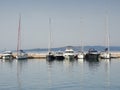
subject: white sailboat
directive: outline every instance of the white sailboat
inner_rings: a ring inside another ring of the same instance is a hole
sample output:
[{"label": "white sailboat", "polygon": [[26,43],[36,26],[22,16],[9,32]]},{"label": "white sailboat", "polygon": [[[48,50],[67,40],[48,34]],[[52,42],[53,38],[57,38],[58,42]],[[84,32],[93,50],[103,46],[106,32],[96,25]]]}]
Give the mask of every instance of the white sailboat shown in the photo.
[{"label": "white sailboat", "polygon": [[[83,41],[82,43],[83,37],[82,38],[83,33],[83,31],[80,36],[81,36],[81,49],[78,53],[77,58],[80,59],[84,59],[85,55],[84,52]],[[82,22],[83,17],[81,17],[80,20],[80,24],[81,26],[79,27],[82,27],[83,20]],[[82,31],[82,28],[81,29]]]},{"label": "white sailboat", "polygon": [[110,59],[111,57],[109,46],[110,36],[109,36],[108,23],[108,16],[106,14],[106,26],[105,24],[106,30],[106,47],[104,51],[100,53],[100,58],[103,59]]},{"label": "white sailboat", "polygon": [[80,59],[84,59],[85,53],[84,55],[83,48],[83,43],[81,42],[82,43],[81,48],[81,49],[78,53],[77,58]]},{"label": "white sailboat", "polygon": [[55,57],[52,51],[51,50],[51,35],[52,37],[51,32],[51,18],[49,18],[49,41],[48,52],[46,56],[46,60],[50,61],[55,59]]},{"label": "white sailboat", "polygon": [[26,53],[22,50],[21,49],[21,16],[20,14],[19,21],[18,33],[18,37],[17,48],[17,52],[16,59],[21,60],[27,59],[28,57],[27,53]]}]

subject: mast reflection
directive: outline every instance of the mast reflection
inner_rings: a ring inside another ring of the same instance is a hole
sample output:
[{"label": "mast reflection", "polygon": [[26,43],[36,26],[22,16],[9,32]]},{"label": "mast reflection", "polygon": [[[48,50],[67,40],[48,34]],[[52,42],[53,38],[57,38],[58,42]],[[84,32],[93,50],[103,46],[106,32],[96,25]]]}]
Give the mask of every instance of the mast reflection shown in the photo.
[{"label": "mast reflection", "polygon": [[21,90],[22,90],[22,71],[24,63],[28,60],[16,60],[17,70],[17,77],[18,89]]},{"label": "mast reflection", "polygon": [[109,59],[105,59],[105,78],[106,76],[105,82],[105,86],[107,89],[108,90],[110,89],[110,72],[111,60]]}]

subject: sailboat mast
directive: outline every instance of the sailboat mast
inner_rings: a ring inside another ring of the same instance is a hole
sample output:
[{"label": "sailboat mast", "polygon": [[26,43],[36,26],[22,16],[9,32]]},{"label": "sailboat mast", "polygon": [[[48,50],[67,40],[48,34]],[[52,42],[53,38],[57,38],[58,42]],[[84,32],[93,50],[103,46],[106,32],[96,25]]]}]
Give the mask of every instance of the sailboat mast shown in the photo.
[{"label": "sailboat mast", "polygon": [[83,41],[81,41],[81,52],[85,51],[84,50]]},{"label": "sailboat mast", "polygon": [[109,43],[110,39],[108,26],[108,15],[106,15],[106,27],[105,25],[106,29],[106,46],[108,49],[108,53],[109,51]]},{"label": "sailboat mast", "polygon": [[20,51],[20,43],[21,31],[21,15],[19,15],[19,19],[18,32],[18,36],[17,49],[17,54],[19,49]]},{"label": "sailboat mast", "polygon": [[[83,42],[83,32],[82,32],[81,33],[81,51],[83,52],[84,51]],[[82,29],[83,23],[83,17],[80,17],[80,30],[82,31],[82,30],[83,28]]]},{"label": "sailboat mast", "polygon": [[49,44],[48,51],[51,52],[51,18],[49,18]]}]

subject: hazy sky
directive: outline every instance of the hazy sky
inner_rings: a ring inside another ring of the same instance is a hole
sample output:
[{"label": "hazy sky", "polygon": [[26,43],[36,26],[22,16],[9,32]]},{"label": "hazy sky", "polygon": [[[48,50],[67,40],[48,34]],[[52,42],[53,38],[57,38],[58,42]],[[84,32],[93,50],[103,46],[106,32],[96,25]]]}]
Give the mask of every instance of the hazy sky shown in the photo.
[{"label": "hazy sky", "polygon": [[119,46],[120,46],[120,39],[119,41],[120,35],[120,0],[0,0],[0,49],[2,50],[6,48],[7,49],[16,49],[17,43],[17,33],[18,27],[19,13],[21,13],[22,20],[21,21],[22,41],[22,48],[28,49],[35,48],[44,48],[48,47],[49,33],[49,17],[51,18],[52,22],[51,21],[52,33],[52,47],[57,47],[62,46],[73,45],[78,46],[76,45],[81,45],[81,41],[83,41],[84,45],[105,45],[105,22],[106,10],[108,13],[108,27],[110,34],[110,45]]}]

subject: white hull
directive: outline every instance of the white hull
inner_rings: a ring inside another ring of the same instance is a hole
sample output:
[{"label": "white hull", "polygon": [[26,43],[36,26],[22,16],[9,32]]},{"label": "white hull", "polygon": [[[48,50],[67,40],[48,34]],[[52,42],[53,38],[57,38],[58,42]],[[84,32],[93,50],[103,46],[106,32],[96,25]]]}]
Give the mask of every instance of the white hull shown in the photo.
[{"label": "white hull", "polygon": [[74,55],[65,55],[64,58],[69,60],[73,60],[74,59]]},{"label": "white hull", "polygon": [[106,52],[100,54],[100,58],[105,59],[110,59],[111,57],[110,53]]},{"label": "white hull", "polygon": [[13,58],[12,52],[10,51],[5,51],[2,56],[2,59],[7,60],[12,60]]},{"label": "white hull", "polygon": [[29,58],[26,56],[16,56],[17,61],[18,60],[22,60],[27,59]]},{"label": "white hull", "polygon": [[72,60],[76,57],[75,56],[73,49],[66,49],[64,54],[63,55],[65,59],[68,59]]},{"label": "white hull", "polygon": [[21,60],[28,59],[28,55],[25,53],[18,53],[18,55],[16,57],[17,60]]},{"label": "white hull", "polygon": [[78,59],[84,59],[84,54],[83,53],[79,53],[77,56]]},{"label": "white hull", "polygon": [[5,55],[7,56],[3,56],[2,59],[5,60],[12,60],[13,58],[13,56],[11,55]]}]

